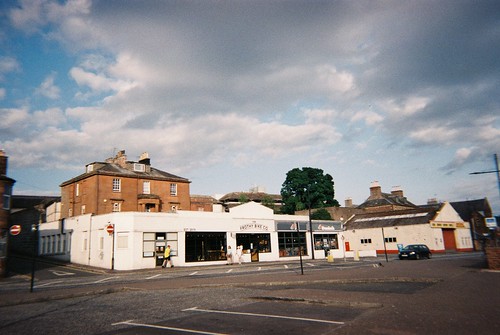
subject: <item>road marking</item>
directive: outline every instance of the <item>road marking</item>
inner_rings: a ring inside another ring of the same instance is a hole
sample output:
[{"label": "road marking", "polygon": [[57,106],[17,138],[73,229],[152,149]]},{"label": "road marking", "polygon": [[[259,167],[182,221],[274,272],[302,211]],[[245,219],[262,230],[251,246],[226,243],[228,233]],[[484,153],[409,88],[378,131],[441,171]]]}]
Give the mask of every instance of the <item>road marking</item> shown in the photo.
[{"label": "road marking", "polygon": [[161,274],[159,274],[149,277],[147,277],[146,280],[153,279],[157,277],[161,276]]},{"label": "road marking", "polygon": [[189,276],[192,276],[197,274],[199,272],[197,271],[194,272],[189,274]]},{"label": "road marking", "polygon": [[61,283],[64,281],[56,281],[47,283],[44,284],[36,285],[36,288],[41,287],[47,286],[55,284]]},{"label": "road marking", "polygon": [[340,321],[335,321],[316,319],[296,317],[283,316],[277,315],[261,314],[251,313],[239,312],[235,312],[215,310],[210,310],[200,309],[196,307],[185,309],[181,311],[197,311],[209,313],[227,314],[238,315],[251,316],[273,318],[295,320],[311,322],[325,323],[332,324],[338,324],[342,325],[345,323]]},{"label": "road marking", "polygon": [[51,272],[55,275],[58,276],[64,276],[75,275],[75,273],[68,272],[55,270],[48,270]]},{"label": "road marking", "polygon": [[225,272],[228,273],[229,273],[233,271],[233,269],[229,269],[229,270]]},{"label": "road marking", "polygon": [[288,269],[288,265],[284,265],[284,268],[287,269]]},{"label": "road marking", "polygon": [[108,278],[104,278],[100,280],[93,282],[94,284],[103,282],[117,278],[119,277],[106,277]]},{"label": "road marking", "polygon": [[315,264],[311,263],[306,263],[307,265],[312,267],[317,266]]},{"label": "road marking", "polygon": [[262,267],[258,267],[258,271],[261,271],[262,269]]},{"label": "road marking", "polygon": [[152,328],[168,330],[172,330],[180,332],[194,333],[198,334],[215,335],[227,335],[223,333],[216,333],[212,332],[200,331],[192,329],[185,329],[181,328],[171,327],[157,325],[138,323],[132,321],[134,320],[128,320],[126,321],[115,323],[113,323],[112,326],[123,325],[139,326],[141,327]]}]

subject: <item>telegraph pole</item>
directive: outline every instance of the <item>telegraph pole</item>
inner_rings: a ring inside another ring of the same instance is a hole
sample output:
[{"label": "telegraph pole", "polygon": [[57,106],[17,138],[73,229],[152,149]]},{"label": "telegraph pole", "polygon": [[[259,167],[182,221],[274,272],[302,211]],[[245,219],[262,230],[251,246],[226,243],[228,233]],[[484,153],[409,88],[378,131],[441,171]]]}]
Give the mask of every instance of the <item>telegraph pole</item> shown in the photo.
[{"label": "telegraph pole", "polygon": [[494,157],[495,170],[486,171],[474,172],[470,173],[471,175],[484,174],[492,173],[496,173],[497,177],[497,180],[499,192],[500,195],[500,173],[499,168],[498,157],[496,153],[495,152]]}]

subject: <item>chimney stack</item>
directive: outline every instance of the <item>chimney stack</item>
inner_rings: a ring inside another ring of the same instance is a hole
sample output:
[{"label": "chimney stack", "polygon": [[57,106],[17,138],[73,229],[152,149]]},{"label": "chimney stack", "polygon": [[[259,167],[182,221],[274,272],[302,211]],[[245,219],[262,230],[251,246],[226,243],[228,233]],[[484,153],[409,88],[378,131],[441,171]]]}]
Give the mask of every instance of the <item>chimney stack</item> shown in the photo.
[{"label": "chimney stack", "polygon": [[140,155],[139,162],[140,163],[147,165],[150,165],[150,160],[148,152],[144,152]]},{"label": "chimney stack", "polygon": [[352,207],[352,198],[349,197],[345,199],[345,207],[348,208]]},{"label": "chimney stack", "polygon": [[403,191],[400,186],[393,186],[391,192],[392,195],[399,197],[404,197],[403,192]]},{"label": "chimney stack", "polygon": [[7,164],[8,158],[3,150],[0,149],[0,177],[1,175],[6,176],[7,174]]},{"label": "chimney stack", "polygon": [[370,199],[378,199],[382,198],[382,193],[380,183],[379,185],[378,181],[375,181],[371,183],[370,190]]}]

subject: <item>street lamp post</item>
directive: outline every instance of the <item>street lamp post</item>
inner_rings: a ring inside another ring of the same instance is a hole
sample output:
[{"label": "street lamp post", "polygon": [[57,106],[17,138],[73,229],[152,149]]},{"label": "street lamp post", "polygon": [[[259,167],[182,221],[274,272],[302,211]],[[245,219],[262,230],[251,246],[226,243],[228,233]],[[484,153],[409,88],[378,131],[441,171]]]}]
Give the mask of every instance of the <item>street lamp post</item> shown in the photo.
[{"label": "street lamp post", "polygon": [[39,215],[38,222],[32,225],[32,233],[33,247],[33,251],[32,266],[31,273],[30,292],[32,293],[34,289],[35,274],[36,266],[36,260],[38,256],[39,242],[39,232],[40,226],[42,223],[42,215],[45,214],[45,209],[43,204],[35,205],[35,209],[39,212]]},{"label": "street lamp post", "polygon": [[307,193],[308,209],[308,216],[310,232],[311,246],[311,253],[313,261],[315,259],[314,250],[314,243],[313,232],[311,216],[311,207],[310,190],[309,192],[310,185],[308,185],[308,186],[306,189]]},{"label": "street lamp post", "polygon": [[300,262],[301,272],[302,276],[304,274],[303,269],[302,251],[302,245],[300,236],[299,223],[300,222],[296,222],[297,233],[299,244],[299,252]]}]

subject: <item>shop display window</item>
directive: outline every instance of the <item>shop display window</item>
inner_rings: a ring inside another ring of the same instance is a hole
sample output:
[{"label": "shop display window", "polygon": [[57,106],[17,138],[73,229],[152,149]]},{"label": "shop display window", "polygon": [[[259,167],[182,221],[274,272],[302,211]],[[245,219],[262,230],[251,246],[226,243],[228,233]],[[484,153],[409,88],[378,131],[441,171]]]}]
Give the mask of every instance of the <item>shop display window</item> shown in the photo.
[{"label": "shop display window", "polygon": [[279,252],[279,257],[299,256],[299,246],[302,251],[302,255],[307,255],[306,238],[306,234],[303,232],[278,232]]},{"label": "shop display window", "polygon": [[236,242],[237,246],[243,246],[243,253],[250,253],[252,250],[261,253],[270,253],[271,249],[270,234],[252,234],[247,233],[243,234],[236,234]]},{"label": "shop display window", "polygon": [[185,236],[186,240],[186,250],[185,261],[190,262],[213,261],[226,260],[226,232],[187,232]]}]

